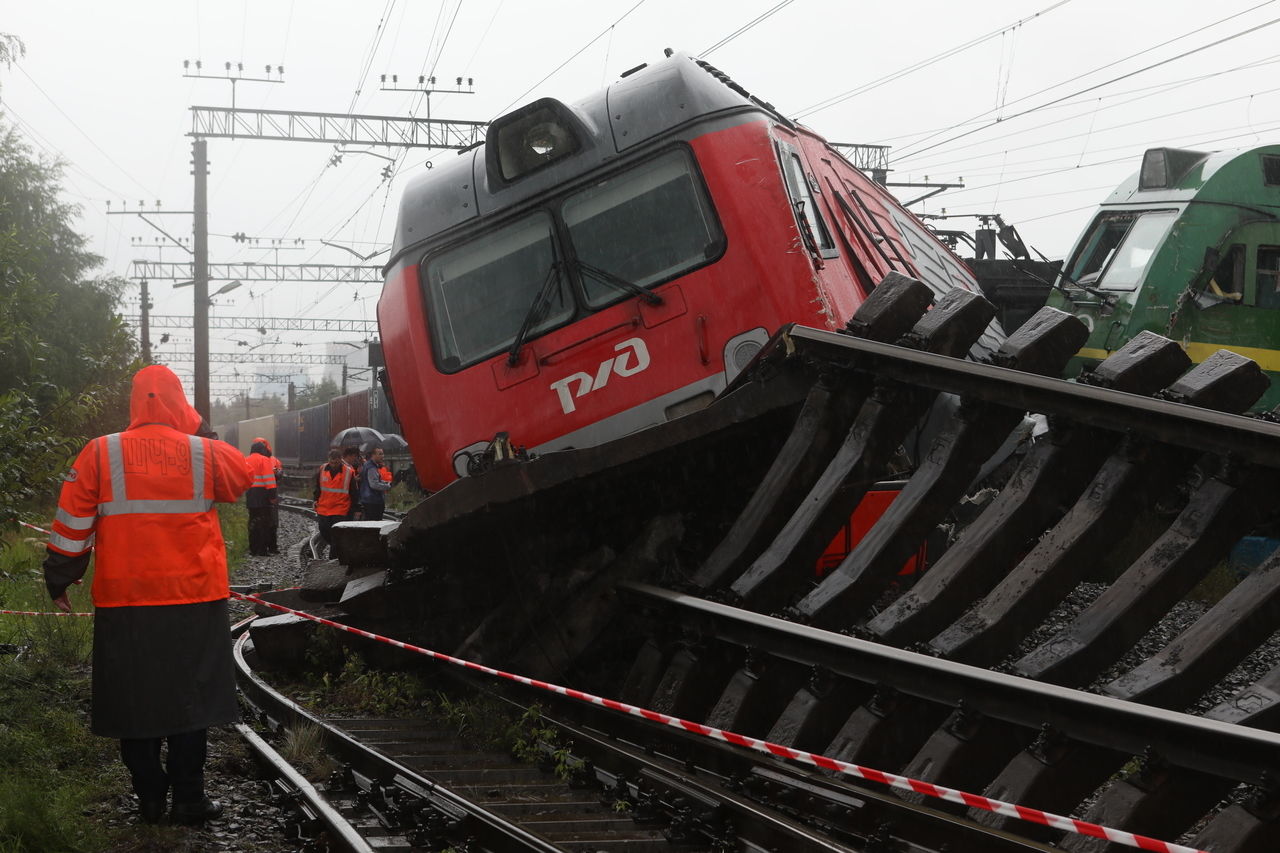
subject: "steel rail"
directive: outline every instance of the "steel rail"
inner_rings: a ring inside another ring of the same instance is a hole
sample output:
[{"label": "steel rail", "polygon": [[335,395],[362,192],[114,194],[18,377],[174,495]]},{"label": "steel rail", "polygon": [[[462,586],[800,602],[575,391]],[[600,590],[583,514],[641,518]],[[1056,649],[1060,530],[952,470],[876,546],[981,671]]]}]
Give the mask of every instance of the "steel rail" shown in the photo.
[{"label": "steel rail", "polygon": [[1280,467],[1280,424],[1108,389],[1074,383],[977,362],[968,361],[802,326],[793,326],[782,333],[785,349],[819,357],[834,364],[911,384],[1024,410],[1061,415],[1096,427],[1121,432],[1134,430],[1149,438],[1192,449],[1213,452],[1270,467]]},{"label": "steel rail", "polygon": [[[677,777],[681,784],[717,800],[734,813],[738,833],[757,842],[773,837],[758,849],[795,850],[779,833],[792,833],[791,841],[824,841],[812,832],[825,831],[834,836],[829,844],[843,849],[856,839],[868,849],[878,849],[870,839],[891,826],[891,834],[913,852],[980,849],[986,853],[1023,853],[1056,849],[1008,831],[986,826],[926,804],[911,803],[893,792],[870,785],[851,783],[796,764],[768,762],[735,746],[645,720],[507,682],[486,686],[469,673],[448,673],[449,677],[488,691],[521,708],[527,700],[544,704],[541,721],[558,729],[573,745],[573,754],[596,761],[605,751],[642,774]],[[790,792],[794,797],[775,796],[786,805],[780,810],[768,799],[753,799],[751,791],[763,787]],[[962,833],[972,846],[954,846]]]},{"label": "steel rail", "polygon": [[703,635],[766,651],[771,655],[808,666],[821,666],[836,674],[864,682],[891,685],[904,694],[951,706],[959,705],[996,719],[1033,728],[1048,724],[1078,740],[1134,754],[1153,749],[1173,764],[1244,782],[1260,784],[1280,765],[1280,734],[1124,701],[944,660],[826,631],[641,583],[625,583],[618,589],[641,604],[679,611],[682,624]]},{"label": "steel rail", "polygon": [[481,844],[489,849],[530,851],[534,853],[559,853],[560,848],[424,777],[416,772],[365,746],[354,738],[303,708],[271,687],[255,673],[245,657],[245,645],[250,640],[247,633],[235,643],[234,653],[241,689],[252,702],[262,708],[277,711],[293,722],[313,725],[325,733],[327,746],[347,761],[375,767],[379,778],[401,777],[417,787],[420,794],[442,811],[464,814],[471,819],[468,828]]},{"label": "steel rail", "polygon": [[343,849],[352,853],[375,853],[374,849],[365,839],[337,810],[332,807],[319,791],[275,750],[253,730],[243,723],[237,723],[236,728],[262,762],[269,766],[270,771],[283,779],[298,792],[325,825],[331,839],[341,844]]},{"label": "steel rail", "polygon": [[[630,725],[638,721],[632,718],[592,716],[593,727],[584,726],[565,717],[549,715],[543,709],[538,721],[559,731],[560,738],[571,743],[574,756],[592,763],[597,775],[602,771],[615,778],[647,778],[686,792],[691,797],[715,803],[732,814],[735,833],[750,839],[755,848],[836,852],[850,850],[848,844],[816,834],[813,828],[751,802],[744,795],[730,791],[727,778],[702,766],[695,775],[686,762],[663,755],[650,742],[644,745],[627,742]],[[448,672],[448,678],[474,690],[491,694],[521,713],[528,712],[528,706],[490,683],[477,682],[466,673]],[[557,698],[536,693],[528,698],[539,704],[550,702],[558,708],[590,711],[599,709],[558,703]],[[663,736],[674,733],[645,726],[638,730],[647,735]],[[519,687],[504,684],[500,686],[523,693]],[[734,760],[745,758],[740,752],[732,751]]]}]

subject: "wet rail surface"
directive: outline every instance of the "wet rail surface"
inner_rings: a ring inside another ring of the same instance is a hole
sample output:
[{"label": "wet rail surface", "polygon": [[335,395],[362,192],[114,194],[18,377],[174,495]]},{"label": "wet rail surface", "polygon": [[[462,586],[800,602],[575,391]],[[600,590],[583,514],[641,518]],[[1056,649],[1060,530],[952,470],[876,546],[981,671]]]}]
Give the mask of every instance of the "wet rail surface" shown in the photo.
[{"label": "wet rail surface", "polygon": [[[1273,554],[1224,595],[1184,618],[1191,591],[1218,568],[1240,539],[1280,516],[1280,429],[1275,414],[1243,417],[1268,383],[1257,364],[1225,350],[1194,366],[1174,342],[1144,332],[1074,384],[1054,378],[1084,338],[1080,322],[1050,308],[1024,325],[988,364],[961,360],[991,315],[979,298],[952,292],[929,311],[919,284],[900,277],[880,284],[842,335],[796,327],[780,333],[722,403],[611,445],[505,466],[455,485],[417,507],[359,565],[388,565],[387,589],[428,588],[432,621],[413,623],[423,645],[587,689],[657,711],[921,780],[1220,853],[1280,850],[1280,675],[1273,639],[1280,627],[1280,558]],[[936,802],[933,812],[953,819],[944,839],[897,815],[890,833],[898,842],[958,851],[994,849],[992,838],[1088,853],[1124,849],[1109,842]],[[842,808],[776,782],[789,765],[752,763],[721,775],[761,803],[870,846],[866,826],[829,820]],[[902,447],[912,447],[916,461],[901,494],[842,562],[819,577],[814,564],[873,483],[898,472]],[[994,480],[981,481],[989,458],[1023,422],[1025,411],[1044,416],[1049,427]],[[910,586],[898,572],[941,525],[954,526],[957,537]],[[832,781],[847,799],[919,800]],[[686,743],[671,754],[700,755],[703,747]],[[759,436],[781,422],[780,439]],[[636,735],[667,744],[670,735]]]}]

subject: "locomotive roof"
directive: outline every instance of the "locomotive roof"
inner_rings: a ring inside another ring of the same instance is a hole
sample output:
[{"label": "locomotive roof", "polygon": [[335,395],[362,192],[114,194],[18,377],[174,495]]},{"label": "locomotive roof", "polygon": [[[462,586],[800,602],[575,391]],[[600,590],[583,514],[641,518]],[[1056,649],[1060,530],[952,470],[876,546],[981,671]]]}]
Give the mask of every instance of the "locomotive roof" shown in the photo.
[{"label": "locomotive roof", "polygon": [[405,250],[466,221],[514,206],[599,167],[627,151],[691,123],[709,118],[766,113],[789,124],[771,105],[755,97],[706,62],[676,52],[658,63],[639,67],[606,87],[567,107],[585,131],[578,151],[508,184],[494,178],[486,167],[486,142],[464,151],[411,180],[401,198],[390,263],[394,264]]},{"label": "locomotive roof", "polygon": [[[1249,198],[1275,205],[1280,199],[1280,186],[1265,184],[1261,155],[1280,156],[1280,145],[1266,145],[1261,147],[1232,149],[1206,153],[1203,159],[1181,176],[1172,187],[1165,189],[1139,189],[1140,168],[1118,186],[1102,203],[1102,207],[1123,206],[1129,208],[1139,205],[1179,203],[1195,200],[1245,203]],[[1276,197],[1269,201],[1264,197],[1270,194]]]}]

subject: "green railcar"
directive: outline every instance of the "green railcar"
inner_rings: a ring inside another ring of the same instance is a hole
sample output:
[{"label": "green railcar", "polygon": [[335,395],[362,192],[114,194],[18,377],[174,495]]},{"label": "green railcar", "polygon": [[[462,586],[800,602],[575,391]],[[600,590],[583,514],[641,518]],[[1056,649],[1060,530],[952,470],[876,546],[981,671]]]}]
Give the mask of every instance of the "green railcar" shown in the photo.
[{"label": "green railcar", "polygon": [[1144,329],[1178,340],[1194,362],[1200,362],[1219,349],[1228,349],[1258,361],[1274,382],[1257,409],[1280,405],[1280,244],[1280,144],[1249,149],[1207,153],[1167,148],[1146,151],[1139,172],[1120,185],[1102,204],[1066,261],[1048,303],[1083,319],[1091,333],[1069,370],[1097,363]]}]

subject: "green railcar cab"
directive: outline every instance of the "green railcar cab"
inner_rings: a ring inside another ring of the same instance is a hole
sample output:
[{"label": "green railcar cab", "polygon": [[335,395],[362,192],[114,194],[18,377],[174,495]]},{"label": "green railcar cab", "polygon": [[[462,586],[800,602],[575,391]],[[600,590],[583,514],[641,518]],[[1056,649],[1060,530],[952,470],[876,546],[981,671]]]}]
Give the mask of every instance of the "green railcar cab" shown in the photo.
[{"label": "green railcar cab", "polygon": [[1097,363],[1144,329],[1178,340],[1195,363],[1224,348],[1256,360],[1268,373],[1274,384],[1257,408],[1273,408],[1280,400],[1280,144],[1247,149],[1209,153],[1165,148],[1147,150],[1140,171],[1124,182],[1105,200],[1067,258],[1048,304],[1079,316],[1091,333],[1068,371]]}]

